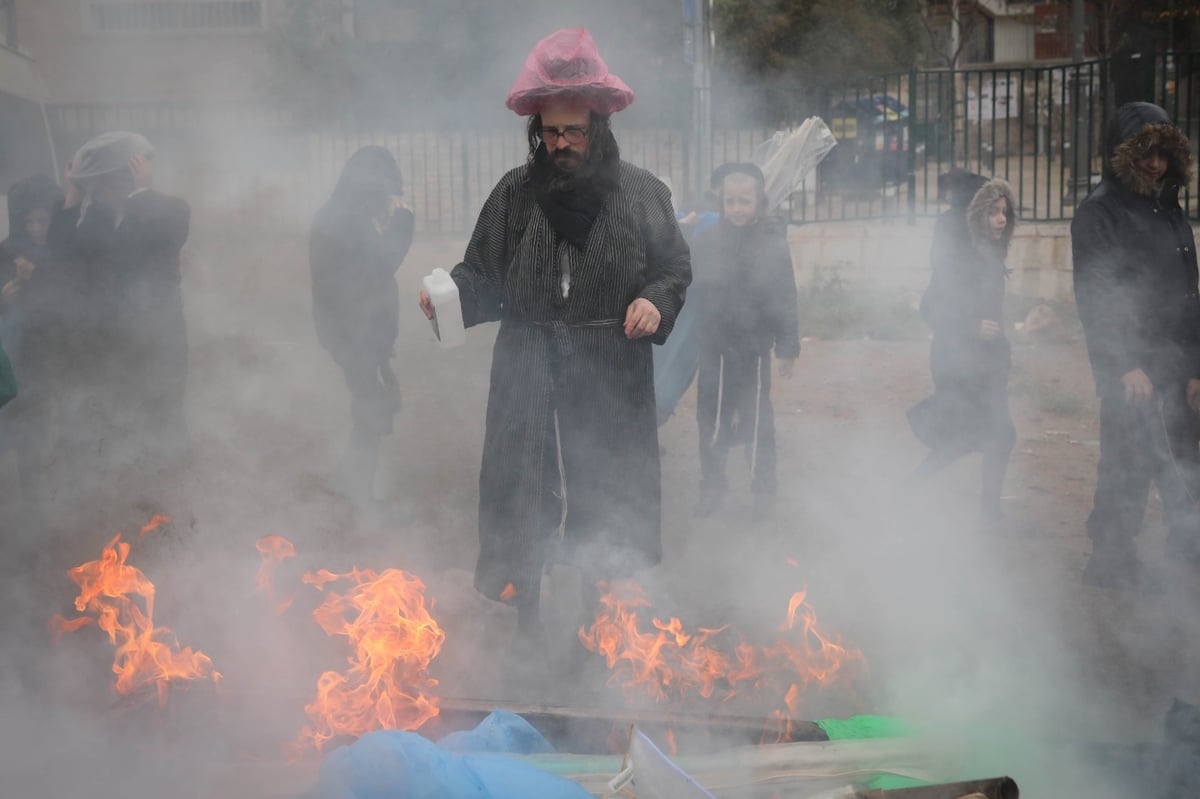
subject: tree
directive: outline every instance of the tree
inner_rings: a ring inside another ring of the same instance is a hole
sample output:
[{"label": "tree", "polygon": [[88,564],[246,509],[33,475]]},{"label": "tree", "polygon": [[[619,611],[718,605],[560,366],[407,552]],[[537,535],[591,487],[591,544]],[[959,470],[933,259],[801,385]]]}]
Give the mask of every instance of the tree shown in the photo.
[{"label": "tree", "polygon": [[958,69],[965,50],[970,43],[982,19],[979,0],[919,0],[919,15],[929,41],[929,54],[937,64],[952,69]]},{"label": "tree", "polygon": [[714,15],[718,65],[739,75],[769,80],[783,77],[822,81],[906,70],[914,66],[920,53],[916,0],[715,0]]}]

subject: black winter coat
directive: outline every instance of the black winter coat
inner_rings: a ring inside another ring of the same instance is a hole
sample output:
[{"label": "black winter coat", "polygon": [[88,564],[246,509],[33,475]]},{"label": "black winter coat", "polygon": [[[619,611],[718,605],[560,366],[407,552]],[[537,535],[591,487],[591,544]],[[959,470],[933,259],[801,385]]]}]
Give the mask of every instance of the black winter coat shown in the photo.
[{"label": "black winter coat", "polygon": [[1007,382],[1011,359],[1011,347],[1003,334],[991,341],[980,337],[981,324],[985,319],[1002,323],[1006,276],[1004,261],[1013,231],[1011,222],[998,242],[989,241],[987,214],[992,204],[1003,196],[1007,198],[1010,210],[1014,208],[1011,191],[1003,181],[994,180],[983,184],[959,206],[951,208],[937,219],[931,251],[932,278],[920,304],[921,315],[932,329],[931,366],[935,386],[960,385],[975,390],[1003,389]]},{"label": "black winter coat", "polygon": [[173,413],[181,409],[187,378],[187,336],[181,285],[181,251],[189,236],[190,208],[185,200],[147,189],[129,197],[120,224],[111,211],[91,204],[81,224],[79,206],[55,212],[48,239],[54,257],[60,261],[70,288],[67,309],[73,319],[73,379],[102,387],[124,404],[143,407],[153,413]]},{"label": "black winter coat", "polygon": [[[934,239],[931,282],[921,301],[921,313],[932,329],[931,370],[936,392],[909,410],[908,419],[917,438],[933,449],[966,452],[983,447],[1011,428],[1007,402],[1007,385],[1011,364],[1011,347],[1003,332],[1003,307],[1006,275],[1005,260],[1013,231],[1014,198],[1007,183],[997,179],[987,182],[939,218]],[[1002,197],[1008,200],[1009,223],[998,241],[991,236],[988,219],[991,206]],[[994,339],[981,337],[982,321],[1000,322],[1002,332]]]},{"label": "black winter coat", "polygon": [[398,210],[386,225],[377,227],[374,219],[349,213],[331,202],[317,215],[310,237],[310,264],[312,276],[313,314],[319,341],[344,371],[352,391],[360,380],[374,380],[378,369],[388,366],[398,333],[399,310],[398,288],[395,276],[413,241],[414,215],[408,209]]},{"label": "black winter coat", "polygon": [[[1181,186],[1185,185],[1191,157],[1189,143],[1160,108],[1142,102],[1121,106],[1111,125],[1110,141],[1115,143],[1103,182],[1078,207],[1071,228],[1076,302],[1085,333],[1098,394],[1103,397],[1122,393],[1121,375],[1142,368],[1157,388],[1200,377],[1200,301],[1194,235],[1177,199]],[[1157,188],[1132,162],[1153,147],[1162,147],[1170,165],[1163,185]]]},{"label": "black winter coat", "polygon": [[[69,295],[62,267],[52,255],[48,245],[38,245],[24,233],[24,219],[29,212],[40,209],[53,213],[62,203],[62,190],[47,177],[35,177],[17,183],[8,191],[10,237],[0,244],[0,287],[16,280],[20,286],[19,293],[10,301],[0,301],[0,312],[3,316],[3,329],[0,335],[22,385],[22,398],[32,398],[50,390],[49,380],[64,369],[62,358],[72,320],[65,310]],[[16,263],[19,257],[31,262],[35,268],[27,280],[20,280]]]},{"label": "black winter coat", "polygon": [[[690,254],[674,216],[668,188],[650,173],[621,161],[617,187],[606,196],[582,251],[559,236],[536,200],[526,165],[512,170],[502,178],[484,204],[464,258],[451,273],[459,289],[464,322],[468,327],[496,319],[501,322],[494,346],[480,482],[479,527],[481,545],[474,584],[481,593],[496,599],[510,582],[519,590],[538,590],[549,540],[562,518],[562,479],[565,475],[568,509],[563,539],[563,556],[605,579],[617,579],[660,560],[661,483],[651,344],[665,342],[673,327],[691,280]],[[627,340],[622,327],[628,306],[637,298],[648,299],[662,315],[656,335]],[[570,295],[561,295],[563,260],[570,261]]]},{"label": "black winter coat", "polygon": [[795,359],[800,353],[796,281],[785,229],[778,223],[766,220],[742,228],[723,221],[717,225],[697,233],[692,246],[698,307],[696,327],[705,350],[766,355],[774,348],[776,358]]}]

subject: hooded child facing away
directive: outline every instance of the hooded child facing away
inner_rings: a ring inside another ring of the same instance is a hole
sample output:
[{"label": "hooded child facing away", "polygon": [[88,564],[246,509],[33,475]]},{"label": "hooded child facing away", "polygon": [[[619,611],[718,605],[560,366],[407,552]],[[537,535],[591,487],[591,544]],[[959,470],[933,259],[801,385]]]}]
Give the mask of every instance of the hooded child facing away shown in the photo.
[{"label": "hooded child facing away", "polygon": [[390,361],[398,332],[399,311],[398,288],[395,276],[412,243],[415,217],[405,201],[402,174],[391,153],[382,147],[370,146],[359,149],[348,161],[329,201],[317,214],[310,236],[310,265],[312,276],[313,312],[318,338],[342,371],[351,396],[352,430],[339,477],[348,496],[368,502],[372,496],[381,438],[392,431],[393,418],[400,406],[400,395]]},{"label": "hooded child facing away", "polygon": [[1006,277],[1005,262],[1015,223],[1015,202],[1010,186],[1001,179],[988,180],[976,175],[963,175],[952,189],[951,208],[938,219],[932,251],[933,277],[921,303],[921,314],[933,331],[930,360],[935,393],[911,409],[908,415],[914,434],[932,450],[917,469],[916,477],[927,478],[971,451],[983,452],[981,511],[986,522],[999,520],[1003,481],[1016,436],[1008,404],[1007,386],[1011,362],[1011,347],[1004,334],[1003,311]]},{"label": "hooded child facing away", "polygon": [[1168,530],[1167,549],[1172,558],[1200,563],[1200,516],[1197,512],[1200,423],[1196,411],[1200,406],[1200,304],[1194,234],[1177,198],[1188,181],[1192,162],[1191,144],[1160,107],[1147,103],[1127,103],[1119,108],[1110,123],[1108,160],[1103,181],[1077,209],[1071,228],[1075,292],[1100,404],[1100,457],[1094,507],[1086,526],[1094,547],[1083,576],[1086,583],[1107,588],[1144,588],[1134,540],[1140,529],[1152,480],[1158,486]]},{"label": "hooded child facing away", "polygon": [[777,487],[774,417],[770,395],[772,349],[780,362],[780,376],[790,377],[799,349],[797,290],[785,226],[768,217],[763,175],[754,164],[726,164],[714,172],[713,181],[720,193],[721,222],[696,234],[694,247],[697,309],[696,330],[700,343],[697,406],[702,477],[695,515],[705,517],[717,511],[728,488],[725,469],[728,452],[736,444],[745,444],[752,471],[753,519],[763,520],[771,516]]}]

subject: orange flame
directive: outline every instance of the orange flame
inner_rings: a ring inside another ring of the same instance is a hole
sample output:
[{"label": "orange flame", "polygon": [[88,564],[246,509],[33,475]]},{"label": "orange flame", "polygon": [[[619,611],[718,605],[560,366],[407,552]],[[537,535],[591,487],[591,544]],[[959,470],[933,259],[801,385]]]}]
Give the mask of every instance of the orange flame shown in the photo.
[{"label": "orange flame", "polygon": [[69,620],[58,614],[51,619],[51,630],[58,636],[94,623],[108,635],[116,650],[113,667],[115,691],[124,697],[152,686],[156,687],[159,704],[166,702],[171,682],[211,679],[215,684],[220,678],[208,656],[189,647],[180,647],[172,632],[167,628],[154,626],[153,619],[155,587],[140,570],[126,563],[131,547],[118,533],[103,550],[100,559],[72,568],[68,574],[81,590],[74,603],[77,612],[92,614]]},{"label": "orange flame", "polygon": [[151,518],[149,522],[141,528],[139,535],[139,540],[143,539],[149,533],[159,529],[166,524],[170,524],[173,520],[171,517],[159,514],[155,514]]},{"label": "orange flame", "polygon": [[590,629],[580,629],[579,638],[586,648],[605,657],[608,668],[615,670],[611,682],[620,682],[627,692],[643,690],[657,701],[666,701],[672,696],[682,700],[690,690],[706,698],[714,695],[716,679],[729,672],[729,657],[707,645],[708,640],[725,629],[702,629],[695,635],[685,632],[679,619],[673,618],[665,622],[657,618],[651,620],[656,633],[641,631],[638,609],[650,606],[639,586],[629,580],[612,586],[602,584],[601,610]]},{"label": "orange flame", "polygon": [[499,599],[506,602],[511,600],[516,597],[517,593],[516,589],[513,583],[508,583],[499,595]]},{"label": "orange flame", "polygon": [[611,585],[601,584],[601,608],[590,628],[579,630],[580,640],[587,649],[603,656],[613,673],[609,683],[621,684],[626,693],[644,692],[658,702],[681,702],[692,690],[706,698],[716,697],[723,703],[749,688],[777,703],[778,738],[785,741],[790,735],[792,721],[799,713],[803,691],[811,686],[825,688],[841,681],[852,681],[865,661],[860,650],[845,645],[818,628],[816,615],[804,590],[791,595],[785,622],[775,643],[762,648],[738,639],[730,654],[715,645],[714,639],[727,631],[726,627],[688,632],[679,619],[651,619],[652,631],[643,631],[639,612],[650,606],[639,586],[630,581]]},{"label": "orange flame", "polygon": [[277,613],[282,614],[293,603],[294,595],[281,599],[277,596],[273,583],[273,574],[280,563],[285,559],[296,556],[294,545],[287,539],[281,536],[275,535],[260,538],[256,542],[256,548],[262,556],[262,562],[256,574],[257,589],[266,594],[274,605]]},{"label": "orange flame", "polygon": [[326,570],[305,574],[302,581],[321,590],[328,583],[346,580],[353,584],[344,595],[330,591],[312,616],[328,635],[347,637],[353,650],[346,673],[327,671],[319,677],[316,700],[304,707],[311,724],[303,729],[291,750],[296,757],[309,747],[321,750],[325,743],[338,736],[359,736],[377,729],[414,730],[438,714],[437,697],[429,694],[438,682],[427,675],[428,664],[439,654],[445,635],[425,606],[425,586],[420,579],[395,568],[378,574],[371,570],[353,570],[347,574],[335,574]]}]

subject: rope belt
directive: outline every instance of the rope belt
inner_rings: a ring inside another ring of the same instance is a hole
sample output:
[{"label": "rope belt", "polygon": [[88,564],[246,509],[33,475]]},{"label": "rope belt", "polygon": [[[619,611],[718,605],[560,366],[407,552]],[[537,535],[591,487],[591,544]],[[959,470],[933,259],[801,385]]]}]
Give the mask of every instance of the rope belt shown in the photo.
[{"label": "rope belt", "polygon": [[548,329],[557,352],[562,357],[569,357],[573,355],[573,348],[569,333],[570,329],[605,328],[624,327],[624,319],[606,319],[567,323],[561,320],[545,321],[512,321],[506,320],[505,324],[513,324]]}]

